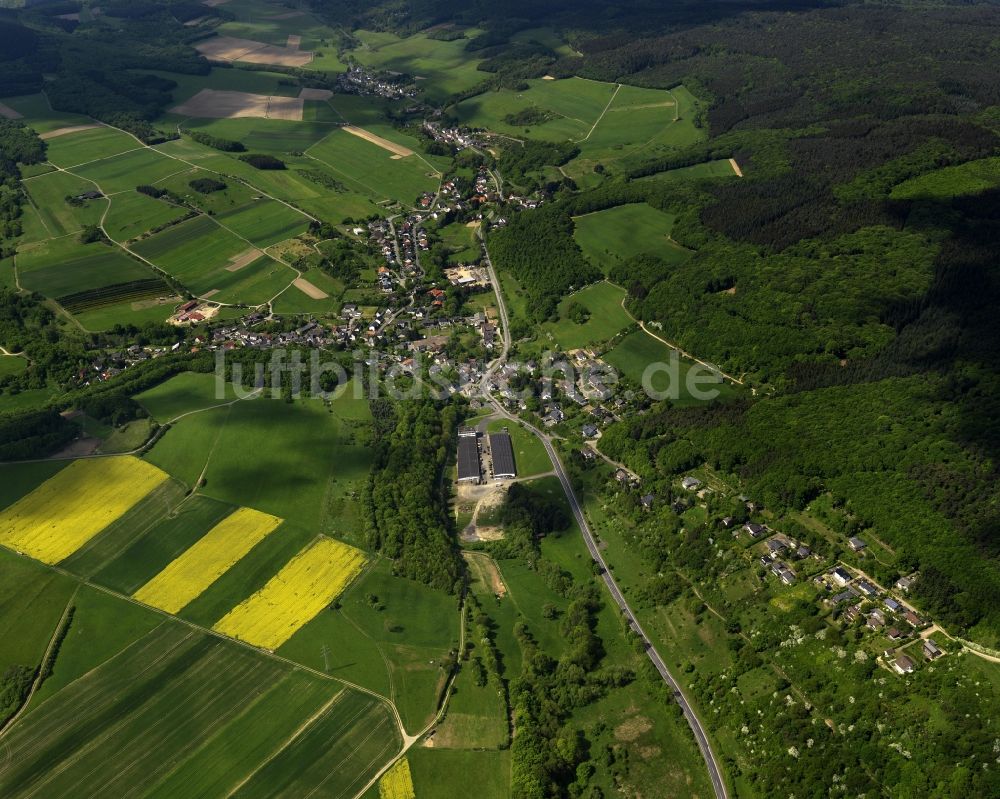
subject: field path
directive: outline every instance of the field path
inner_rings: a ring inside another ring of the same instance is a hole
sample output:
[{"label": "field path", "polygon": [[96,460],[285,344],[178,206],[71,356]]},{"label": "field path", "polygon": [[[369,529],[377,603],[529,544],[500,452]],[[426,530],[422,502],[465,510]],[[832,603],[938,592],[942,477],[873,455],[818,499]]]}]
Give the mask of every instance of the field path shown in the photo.
[{"label": "field path", "polygon": [[622,87],[622,84],[616,83],[614,92],[603,110],[588,132],[586,136],[575,141],[579,142],[583,142],[588,140],[598,125],[602,120],[612,105],[617,95]]},{"label": "field path", "polygon": [[69,598],[63,612],[58,620],[51,637],[40,662],[39,669],[35,676],[28,694],[15,714],[9,718],[0,730],[0,738],[13,726],[25,711],[26,712],[34,695],[43,682],[42,668],[50,656],[56,643],[57,636],[65,623],[79,589],[78,585]]},{"label": "field path", "polygon": [[626,306],[625,303],[627,297],[623,297],[621,306],[631,319],[639,325],[643,332],[679,353],[681,355],[707,368],[716,372],[732,382],[740,385],[744,385],[742,380],[726,373],[716,366],[700,359],[682,349],[680,346],[661,337],[650,331],[642,321],[633,316]]}]

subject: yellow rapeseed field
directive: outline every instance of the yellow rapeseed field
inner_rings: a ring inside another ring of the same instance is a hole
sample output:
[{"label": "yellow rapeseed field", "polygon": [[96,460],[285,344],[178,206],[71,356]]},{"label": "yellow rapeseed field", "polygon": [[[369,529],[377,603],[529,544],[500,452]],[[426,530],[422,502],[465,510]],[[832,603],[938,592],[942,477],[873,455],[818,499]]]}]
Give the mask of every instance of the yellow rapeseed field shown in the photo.
[{"label": "yellow rapeseed field", "polygon": [[248,508],[240,508],[220,522],[134,594],[134,599],[175,614],[196,598],[263,539],[281,524],[282,519]]},{"label": "yellow rapeseed field", "polygon": [[415,799],[415,793],[408,761],[405,757],[395,763],[379,781],[379,793],[380,799]]},{"label": "yellow rapeseed field", "polygon": [[299,553],[259,590],[234,608],[213,627],[216,631],[271,650],[276,649],[336,598],[361,570],[366,560],[364,553],[353,547],[328,538],[321,538]]},{"label": "yellow rapeseed field", "polygon": [[145,461],[129,456],[76,460],[0,514],[0,544],[48,564],[55,564],[67,558],[168,479],[168,475]]}]

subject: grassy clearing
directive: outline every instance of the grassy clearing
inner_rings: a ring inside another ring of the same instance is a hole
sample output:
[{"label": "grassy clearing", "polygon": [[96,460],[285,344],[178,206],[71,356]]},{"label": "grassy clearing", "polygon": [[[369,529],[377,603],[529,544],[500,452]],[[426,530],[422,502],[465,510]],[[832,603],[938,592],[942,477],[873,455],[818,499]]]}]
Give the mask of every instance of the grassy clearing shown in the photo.
[{"label": "grassy clearing", "polygon": [[736,178],[731,164],[728,159],[721,159],[670,170],[639,178],[639,181],[648,182],[673,182],[691,180],[729,178]]},{"label": "grassy clearing", "polygon": [[636,255],[643,254],[655,255],[671,263],[680,263],[691,256],[689,251],[672,241],[670,235],[675,219],[674,215],[657,210],[644,203],[633,203],[574,218],[575,230],[574,237],[587,258],[596,266],[607,274],[613,266]]},{"label": "grassy clearing", "polygon": [[[258,399],[186,417],[173,426],[145,457],[192,486],[208,462],[202,494],[236,505],[246,505],[298,523],[314,531],[336,534],[337,530],[327,523],[326,505],[330,498],[357,490],[367,476],[371,455],[370,449],[353,443],[353,432],[318,400],[302,400],[291,405],[270,399]],[[252,452],[247,451],[247,442],[254,442]]]},{"label": "grassy clearing", "polygon": [[18,356],[0,356],[0,377],[16,375],[23,373],[27,368],[28,362],[24,357]]},{"label": "grassy clearing", "polygon": [[44,94],[35,94],[1,99],[4,104],[14,109],[23,115],[25,123],[39,133],[44,133],[61,128],[80,125],[93,124],[93,120],[86,116],[53,110]]},{"label": "grassy clearing", "polygon": [[[634,322],[622,306],[625,290],[604,281],[587,287],[564,298],[559,305],[560,320],[555,323],[546,323],[541,326],[542,335],[547,336],[561,349],[566,350],[599,345],[609,340]],[[581,325],[567,315],[572,304],[580,304],[590,312],[590,317]]]},{"label": "grassy clearing", "polygon": [[683,406],[707,401],[693,395],[692,388],[700,392],[719,392],[710,399],[728,399],[739,395],[741,388],[728,381],[719,382],[703,367],[677,355],[676,351],[642,331],[642,329],[628,335],[612,350],[604,356],[605,360],[631,381],[641,385],[645,371],[653,364],[662,364],[665,368],[650,372],[650,385],[654,391],[665,393],[672,403]]},{"label": "grassy clearing", "polygon": [[466,793],[472,778],[475,782],[475,794],[480,799],[507,799],[510,795],[510,751],[463,751],[416,747],[408,753],[414,786],[420,799],[453,799]]}]

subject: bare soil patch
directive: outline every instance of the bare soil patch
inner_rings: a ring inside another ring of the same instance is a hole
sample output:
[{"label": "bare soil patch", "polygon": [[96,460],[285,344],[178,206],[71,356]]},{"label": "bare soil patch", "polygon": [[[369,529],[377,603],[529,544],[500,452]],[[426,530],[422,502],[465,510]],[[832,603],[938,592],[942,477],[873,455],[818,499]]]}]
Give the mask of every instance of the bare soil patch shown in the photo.
[{"label": "bare soil patch", "polygon": [[614,733],[616,740],[629,742],[637,740],[642,735],[652,729],[652,721],[648,718],[640,714],[629,719],[615,727]]},{"label": "bare soil patch", "polygon": [[19,119],[23,117],[21,113],[10,107],[0,102],[0,116],[1,116],[7,119]]},{"label": "bare soil patch", "polygon": [[[222,91],[210,89],[202,89],[197,94],[170,110],[173,113],[191,117],[210,118],[270,118],[301,121],[304,102],[299,98],[274,97],[235,91]],[[274,114],[270,114],[273,105]]]},{"label": "bare soil patch", "polygon": [[203,22],[209,18],[206,16],[202,16],[187,21],[182,24],[186,27],[195,27]]},{"label": "bare soil patch", "polygon": [[50,456],[50,459],[75,458],[91,455],[95,453],[102,443],[101,439],[92,437],[82,437],[69,444],[61,450]]},{"label": "bare soil patch", "polygon": [[40,134],[39,138],[43,140],[47,140],[78,132],[99,128],[102,125],[96,124],[83,124],[81,125],[69,126],[60,128]]},{"label": "bare soil patch", "polygon": [[202,299],[208,299],[214,296],[219,293],[219,289],[213,289],[201,295]]},{"label": "bare soil patch", "polygon": [[271,96],[268,98],[267,113],[267,118],[272,119],[280,119],[292,121],[301,121],[303,118],[304,102],[301,98],[278,96]]},{"label": "bare soil patch", "polygon": [[225,268],[226,271],[235,272],[245,267],[263,255],[262,251],[256,248],[250,248],[230,258],[229,264]]},{"label": "bare soil patch", "polygon": [[291,34],[287,36],[286,48],[298,51],[301,44],[302,37],[299,35],[294,35]]},{"label": "bare soil patch", "polygon": [[234,61],[295,67],[304,67],[313,60],[313,53],[240,38],[224,36],[217,36],[194,44],[195,48],[208,59],[220,61]]},{"label": "bare soil patch", "polygon": [[325,89],[311,88],[301,88],[299,96],[302,100],[326,101],[333,97],[333,92]]},{"label": "bare soil patch", "polygon": [[543,81],[544,80],[552,81],[557,79],[554,76],[547,74],[542,77]]},{"label": "bare soil patch", "polygon": [[729,162],[734,172],[737,176],[742,178],[743,174],[741,169],[735,158],[730,158]]},{"label": "bare soil patch", "polygon": [[473,552],[463,552],[463,556],[466,560],[474,574],[498,596],[502,597],[506,595],[507,590],[497,565],[494,560],[485,554]]},{"label": "bare soil patch", "polygon": [[203,0],[203,4],[210,7],[215,7],[224,4],[230,0]]},{"label": "bare soil patch", "polygon": [[312,299],[320,300],[328,298],[327,294],[304,278],[299,277],[292,282],[294,286]]},{"label": "bare soil patch", "polygon": [[362,128],[351,125],[347,125],[343,127],[346,132],[363,139],[401,157],[413,155],[413,151],[405,147],[383,138]]}]

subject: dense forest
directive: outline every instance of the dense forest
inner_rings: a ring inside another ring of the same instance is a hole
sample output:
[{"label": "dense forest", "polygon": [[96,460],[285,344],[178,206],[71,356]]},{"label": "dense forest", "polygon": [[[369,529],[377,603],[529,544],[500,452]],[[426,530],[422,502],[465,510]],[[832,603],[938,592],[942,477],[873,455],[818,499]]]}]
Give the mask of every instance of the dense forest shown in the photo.
[{"label": "dense forest", "polygon": [[[462,571],[453,535],[447,524],[447,511],[443,489],[443,473],[450,461],[458,422],[458,409],[452,405],[441,407],[428,400],[397,402],[383,425],[376,425],[376,430],[385,429],[375,440],[375,461],[365,494],[369,545],[393,560],[398,574],[450,592],[460,590]],[[388,400],[376,400],[384,407]]]}]

